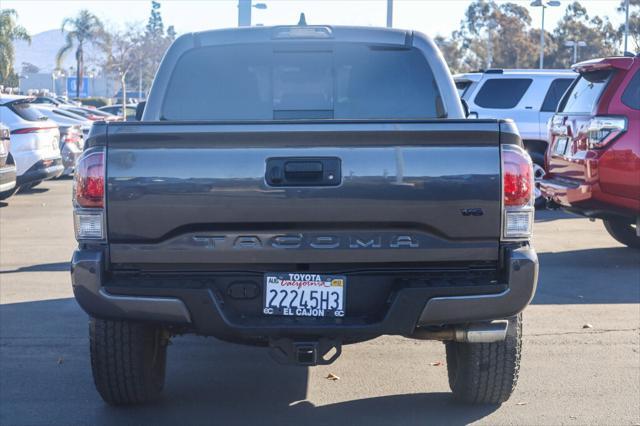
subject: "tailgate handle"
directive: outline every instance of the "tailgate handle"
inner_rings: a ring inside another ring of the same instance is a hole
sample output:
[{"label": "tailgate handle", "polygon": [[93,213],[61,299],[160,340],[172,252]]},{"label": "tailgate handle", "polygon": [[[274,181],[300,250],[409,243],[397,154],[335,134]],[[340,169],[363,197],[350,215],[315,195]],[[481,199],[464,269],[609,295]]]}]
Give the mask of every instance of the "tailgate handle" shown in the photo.
[{"label": "tailgate handle", "polygon": [[339,158],[332,157],[310,158],[301,157],[303,158],[271,158],[267,159],[267,168],[265,178],[268,185],[273,186],[335,186],[340,184],[341,178],[341,162]]},{"label": "tailgate handle", "polygon": [[320,178],[322,174],[323,170],[323,164],[319,161],[290,161],[285,163],[285,176],[289,178],[298,178],[305,179],[316,178]]}]

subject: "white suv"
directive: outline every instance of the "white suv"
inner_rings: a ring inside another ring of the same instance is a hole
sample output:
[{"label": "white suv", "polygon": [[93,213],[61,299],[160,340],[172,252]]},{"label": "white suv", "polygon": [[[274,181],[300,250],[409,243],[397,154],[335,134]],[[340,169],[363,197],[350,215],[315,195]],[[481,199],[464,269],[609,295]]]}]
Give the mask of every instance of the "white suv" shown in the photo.
[{"label": "white suv", "polygon": [[16,165],[16,189],[32,187],[45,180],[60,176],[64,169],[62,162],[59,145],[60,134],[57,124],[46,117],[30,104],[33,99],[24,96],[0,94],[0,121],[9,127],[11,135],[11,142],[10,153]]},{"label": "white suv", "polygon": [[[576,77],[576,73],[570,70],[514,70],[491,69],[486,71],[453,75],[460,96],[467,102],[470,113],[477,113],[478,118],[509,118],[515,121],[527,150],[534,163],[536,179],[541,179],[544,175],[544,154],[547,148],[547,122],[553,115],[562,96]],[[536,188],[536,205],[543,201],[538,190]]]}]

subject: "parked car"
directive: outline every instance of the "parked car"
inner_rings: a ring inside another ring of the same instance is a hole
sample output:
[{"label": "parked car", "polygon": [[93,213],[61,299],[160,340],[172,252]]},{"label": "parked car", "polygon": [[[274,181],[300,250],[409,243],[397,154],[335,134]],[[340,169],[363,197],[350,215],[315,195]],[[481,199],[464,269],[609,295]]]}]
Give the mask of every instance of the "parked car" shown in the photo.
[{"label": "parked car", "polygon": [[4,200],[13,194],[16,184],[16,169],[14,160],[10,153],[10,129],[2,123],[0,123],[0,200]]},{"label": "parked car", "polygon": [[32,102],[34,104],[41,104],[51,106],[58,106],[62,104],[67,104],[59,99],[53,96],[35,96]]},{"label": "parked car", "polygon": [[121,118],[103,111],[101,111],[95,108],[77,107],[78,106],[61,105],[60,108],[73,113],[79,115],[88,120],[95,121],[112,121],[121,120]]},{"label": "parked car", "polygon": [[168,341],[176,333],[194,333],[251,345],[268,346],[276,361],[302,366],[331,363],[340,355],[343,344],[360,342],[386,334],[445,341],[450,385],[456,398],[473,403],[504,403],[517,383],[522,337],[521,311],[528,305],[536,289],[538,261],[530,242],[533,219],[533,169],[512,120],[467,120],[444,59],[431,39],[417,32],[372,28],[313,26],[282,26],[220,30],[180,36],[168,50],[157,73],[140,122],[95,122],[75,174],[74,222],[78,247],[73,255],[71,271],[75,299],[90,316],[91,367],[98,392],[109,404],[134,404],[157,398],[163,386]]},{"label": "parked car", "polygon": [[79,126],[84,137],[88,136],[90,130],[93,123],[94,122],[71,111],[47,105],[37,105],[36,107],[42,114],[58,124],[60,126]]},{"label": "parked car", "polygon": [[[134,91],[126,91],[126,98],[127,102],[136,103],[142,101],[146,98],[146,94],[144,92]],[[121,104],[123,100],[122,92],[121,88],[114,96],[113,98],[116,104],[119,103]]]},{"label": "parked car", "polygon": [[88,133],[91,127],[92,122],[70,112],[59,108],[51,108],[47,106],[43,106],[36,109],[56,123],[59,127],[60,135],[60,151],[64,168],[63,175],[69,176],[74,172],[76,161],[82,152],[84,144],[84,135]]},{"label": "parked car", "polygon": [[74,125],[69,126],[60,126],[60,151],[64,168],[63,175],[68,176],[73,174],[78,159],[82,153],[84,145],[82,131],[80,126]]},{"label": "parked car", "polygon": [[[471,112],[477,113],[479,118],[510,118],[516,122],[525,146],[533,161],[536,180],[540,180],[544,175],[544,157],[547,147],[547,122],[554,113],[563,94],[577,76],[575,72],[568,70],[541,70],[491,69],[487,71],[453,75],[459,95],[466,101]],[[544,200],[536,188],[536,206],[544,206]]]},{"label": "parked car", "polygon": [[[99,110],[105,112],[121,117],[123,117],[122,109],[123,111],[122,105],[111,105],[109,106],[100,107]],[[127,104],[126,107],[126,121],[136,121],[136,104]]]},{"label": "parked car", "polygon": [[581,62],[573,67],[581,75],[570,88],[561,101],[558,111],[551,121],[549,138],[551,145],[546,157],[547,165],[547,175],[540,185],[543,194],[555,203],[570,211],[592,218],[602,218],[606,229],[614,239],[630,247],[640,248],[640,57],[613,57]]},{"label": "parked car", "polygon": [[32,187],[47,179],[55,178],[61,175],[64,169],[62,163],[59,146],[60,133],[57,124],[46,117],[36,108],[31,103],[32,98],[24,96],[1,94],[0,99],[0,121],[4,123],[9,127],[11,136],[11,146],[10,153],[15,162],[17,176],[16,189]]}]

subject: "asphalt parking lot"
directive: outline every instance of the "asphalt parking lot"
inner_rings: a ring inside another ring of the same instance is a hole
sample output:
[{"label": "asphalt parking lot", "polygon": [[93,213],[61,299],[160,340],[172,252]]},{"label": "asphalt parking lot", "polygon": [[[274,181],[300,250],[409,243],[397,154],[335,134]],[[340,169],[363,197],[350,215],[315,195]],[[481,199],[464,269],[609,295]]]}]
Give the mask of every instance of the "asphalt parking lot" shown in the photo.
[{"label": "asphalt parking lot", "polygon": [[[189,336],[176,338],[169,350],[166,390],[161,402],[140,408],[117,409],[104,404],[93,387],[88,352],[87,317],[73,300],[67,264],[75,244],[72,228],[70,179],[44,183],[27,194],[16,195],[0,208],[0,425],[27,424],[307,424],[393,425],[434,424],[579,424],[640,425],[640,252],[621,246],[607,234],[600,223],[556,212],[540,212],[537,219],[535,241],[541,264],[539,288],[532,306],[525,313],[525,343],[518,388],[512,398],[502,406],[470,407],[453,403],[448,392],[443,344],[389,337],[345,347],[342,357],[333,365],[313,368],[285,367],[273,363],[264,350],[223,343],[215,340]],[[329,373],[339,376],[339,380],[326,379]]]}]

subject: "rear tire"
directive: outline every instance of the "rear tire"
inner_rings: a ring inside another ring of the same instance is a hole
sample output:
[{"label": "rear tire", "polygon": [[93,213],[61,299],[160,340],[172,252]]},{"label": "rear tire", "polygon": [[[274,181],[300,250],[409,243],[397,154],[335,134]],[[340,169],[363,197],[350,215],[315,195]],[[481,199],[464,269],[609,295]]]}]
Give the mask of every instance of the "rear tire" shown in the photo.
[{"label": "rear tire", "polygon": [[468,343],[446,342],[446,355],[449,384],[455,398],[465,403],[480,404],[501,404],[508,400],[517,384],[520,362],[522,342],[522,321],[521,314],[509,319],[506,339],[502,342],[488,343]]},{"label": "rear tire", "polygon": [[528,151],[532,159],[533,165],[535,184],[534,192],[535,192],[535,209],[543,208],[546,204],[545,198],[542,195],[537,185],[538,181],[542,180],[546,173],[544,167],[545,166],[544,155],[538,152],[532,151]]},{"label": "rear tire", "polygon": [[167,339],[163,337],[162,329],[154,326],[126,321],[103,320],[92,318],[90,322],[90,346],[92,370],[95,386],[104,401],[112,405],[127,405],[140,404],[157,399],[161,394],[164,384],[165,375]]},{"label": "rear tire", "polygon": [[636,225],[628,221],[620,219],[604,219],[603,222],[606,230],[615,240],[631,248],[640,248],[640,237],[637,236],[636,229]]}]

